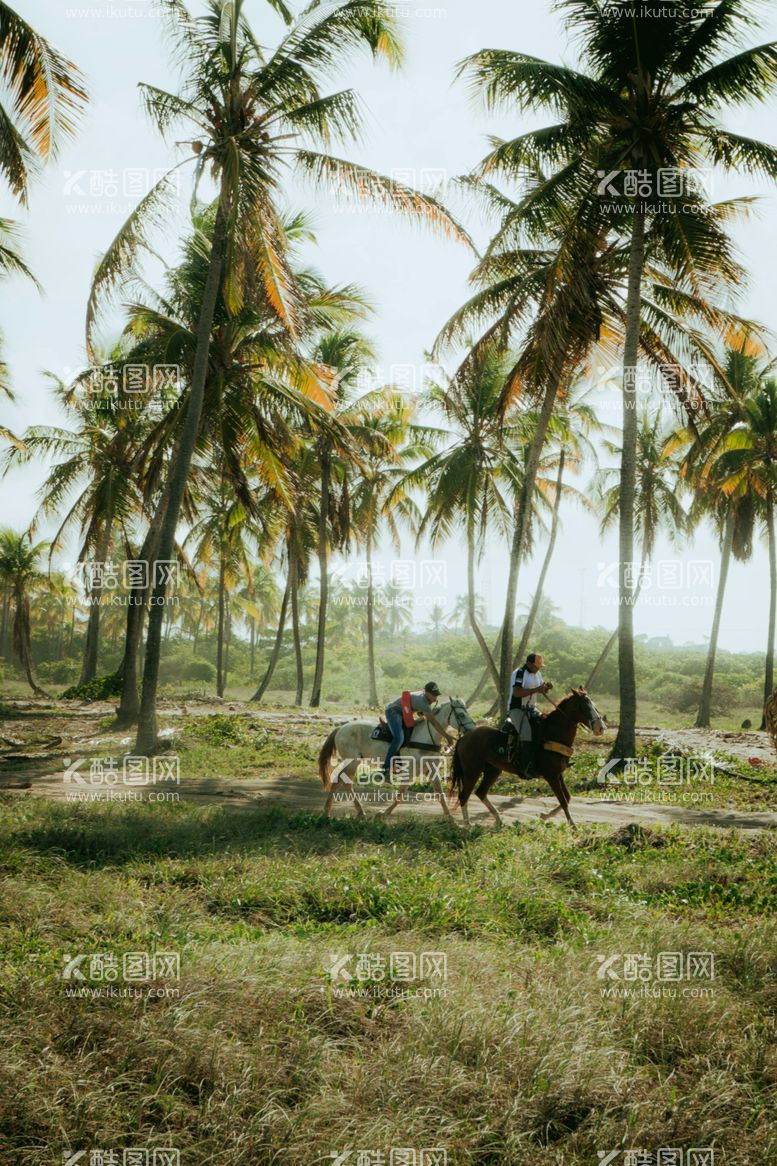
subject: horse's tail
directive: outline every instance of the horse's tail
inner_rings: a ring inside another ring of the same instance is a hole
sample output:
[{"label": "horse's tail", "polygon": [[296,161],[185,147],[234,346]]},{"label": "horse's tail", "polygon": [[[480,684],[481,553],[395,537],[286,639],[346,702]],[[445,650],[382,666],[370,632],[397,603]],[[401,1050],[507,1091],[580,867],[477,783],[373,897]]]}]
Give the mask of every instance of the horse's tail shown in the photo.
[{"label": "horse's tail", "polygon": [[460,746],[463,738],[459,738],[456,742],[453,753],[449,793],[451,797],[455,792],[460,796],[462,788],[463,778],[464,773],[463,766],[459,753]]},{"label": "horse's tail", "polygon": [[320,751],[318,761],[320,777],[324,788],[328,789],[330,785],[331,769],[331,761],[335,750],[335,740],[337,729],[335,727],[326,739]]}]

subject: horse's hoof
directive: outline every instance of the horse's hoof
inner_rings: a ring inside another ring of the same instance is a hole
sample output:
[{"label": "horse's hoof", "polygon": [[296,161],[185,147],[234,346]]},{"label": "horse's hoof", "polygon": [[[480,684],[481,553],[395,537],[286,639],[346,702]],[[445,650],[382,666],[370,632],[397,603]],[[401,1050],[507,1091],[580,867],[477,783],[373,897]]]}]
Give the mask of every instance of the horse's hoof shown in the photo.
[{"label": "horse's hoof", "polygon": [[553,813],[547,812],[539,814],[540,820],[545,821],[551,818]]}]

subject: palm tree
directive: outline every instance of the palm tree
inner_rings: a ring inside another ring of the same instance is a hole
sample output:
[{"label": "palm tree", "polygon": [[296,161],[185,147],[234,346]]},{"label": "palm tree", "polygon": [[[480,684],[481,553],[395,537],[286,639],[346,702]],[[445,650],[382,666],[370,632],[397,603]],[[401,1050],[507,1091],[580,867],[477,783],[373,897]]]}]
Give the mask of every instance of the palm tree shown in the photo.
[{"label": "palm tree", "polygon": [[[569,240],[584,206],[589,223],[628,243],[625,283],[623,362],[624,405],[619,527],[619,643],[620,725],[612,756],[627,757],[635,753],[636,704],[632,596],[629,568],[632,558],[638,421],[635,392],[642,320],[643,275],[651,255],[676,275],[676,287],[667,290],[667,302],[703,295],[716,284],[733,288],[741,278],[725,228],[732,206],[711,207],[696,190],[659,188],[658,177],[670,170],[676,177],[715,164],[777,177],[777,152],[769,145],[726,131],[718,121],[721,106],[763,100],[777,84],[777,47],[769,44],[742,51],[727,59],[722,53],[754,23],[750,10],[728,0],[704,6],[700,14],[681,6],[663,8],[658,16],[648,9],[617,3],[600,8],[590,0],[560,0],[558,6],[580,39],[586,73],[506,50],[484,50],[466,63],[491,103],[516,103],[528,110],[551,109],[557,124],[525,133],[511,141],[497,144],[490,163],[516,172],[550,165],[554,172],[525,197],[520,216],[538,223],[549,221],[562,205],[569,221],[563,235]],[[636,187],[625,185],[613,204],[596,195],[624,173]]]},{"label": "palm tree", "polygon": [[29,532],[18,534],[8,528],[0,531],[0,579],[9,591],[13,608],[13,620],[12,625],[13,647],[35,696],[45,697],[46,693],[41,689],[34,678],[32,660],[30,611],[30,593],[33,587],[43,581],[44,577],[40,567],[40,557],[49,546],[45,542],[33,543]]},{"label": "palm tree", "polygon": [[[5,471],[14,464],[28,462],[34,455],[58,458],[40,490],[41,512],[45,515],[58,514],[67,501],[67,510],[51,542],[52,552],[60,546],[61,539],[71,526],[78,526],[81,540],[78,560],[87,564],[91,560],[96,568],[89,572],[89,610],[83,662],[79,684],[89,683],[97,674],[102,590],[102,566],[108,559],[113,537],[118,529],[127,539],[127,524],[141,509],[141,500],[135,478],[135,459],[146,422],[141,413],[118,408],[119,403],[112,394],[103,390],[78,396],[84,378],[80,377],[70,386],[53,377],[55,397],[76,417],[77,427],[73,430],[55,426],[33,426],[26,431],[19,446],[8,451],[5,460]],[[101,367],[101,375],[108,372],[121,378],[121,366],[117,353]]]},{"label": "palm tree", "polygon": [[65,650],[65,639],[72,617],[78,604],[78,593],[67,574],[61,571],[50,571],[47,577],[45,589],[42,599],[43,612],[49,615],[55,639],[54,658],[58,661],[62,660]]},{"label": "palm tree", "polygon": [[241,612],[249,627],[250,658],[249,675],[253,679],[255,672],[255,664],[257,637],[261,630],[271,625],[278,615],[279,609],[279,590],[276,580],[268,567],[259,563],[244,583],[236,598]]},{"label": "palm tree", "polygon": [[721,556],[712,625],[707,648],[707,657],[695,725],[700,729],[708,729],[711,721],[715,661],[731,557],[744,563],[753,553],[755,513],[754,497],[747,493],[722,490],[720,454],[729,434],[741,419],[741,399],[756,387],[757,380],[754,342],[745,335],[738,346],[727,350],[725,367],[726,379],[719,384],[719,392],[709,404],[709,411],[700,429],[680,429],[669,445],[672,450],[685,450],[680,472],[692,496],[690,519],[694,524],[705,518],[711,519],[721,542]]},{"label": "palm tree", "polygon": [[[680,481],[680,464],[674,453],[673,432],[667,430],[666,422],[662,414],[652,415],[646,411],[640,417],[638,425],[634,514],[635,530],[641,545],[641,560],[633,582],[630,602],[636,606],[650,563],[658,535],[663,528],[673,540],[683,538],[689,531],[689,518],[678,496]],[[620,511],[621,485],[619,471],[613,468],[600,470],[597,476],[597,503],[602,514],[600,527],[603,534],[617,523]],[[586,682],[586,688],[592,688],[610,652],[618,639],[618,626],[605,645]],[[608,440],[604,442],[604,450],[612,456],[620,454],[620,445]]]},{"label": "palm tree", "polygon": [[[181,0],[163,0],[179,50],[185,79],[179,95],[143,85],[146,106],[162,133],[183,122],[193,126],[197,179],[208,167],[220,188],[196,332],[196,346],[186,407],[163,494],[152,526],[158,531],[150,558],[170,559],[187,481],[200,430],[207,380],[212,327],[221,289],[230,317],[241,310],[245,289],[242,273],[252,256],[261,265],[261,287],[290,339],[299,335],[303,290],[291,267],[278,206],[280,179],[292,164],[311,175],[363,188],[366,176],[372,192],[390,204],[419,212],[448,232],[458,228],[434,201],[396,188],[386,180],[329,155],[302,148],[303,137],[324,142],[352,137],[358,124],[357,100],[351,90],[324,96],[320,83],[360,44],[396,63],[400,56],[389,8],[379,0],[352,0],[332,6],[312,2],[268,57],[246,23],[244,0],[208,0],[206,15],[193,19]],[[119,280],[127,277],[171,191],[173,172],[162,178],[127,221],[97,269],[87,315],[87,338],[92,336],[98,306]],[[148,753],[156,743],[156,701],[166,580],[155,586],[148,624],[137,749]]]},{"label": "palm tree", "polygon": [[319,428],[314,444],[320,468],[318,531],[319,602],[317,626],[316,656],[310,703],[313,708],[320,704],[324,670],[328,597],[328,557],[330,548],[347,549],[350,533],[348,481],[354,455],[358,458],[361,418],[354,410],[353,389],[367,365],[375,356],[374,348],[363,335],[353,330],[337,328],[324,333],[318,341],[313,357],[316,363],[330,370],[333,378],[333,399],[332,424]]},{"label": "palm tree", "polygon": [[[369,701],[372,706],[378,705],[375,648],[376,616],[376,592],[373,561],[374,551],[382,533],[387,532],[396,550],[400,545],[400,526],[418,527],[418,510],[408,493],[404,468],[428,448],[425,444],[426,431],[415,425],[416,403],[387,385],[382,389],[365,395],[356,402],[361,440],[360,460],[351,485],[353,524],[358,543],[365,547],[367,580],[366,613]],[[392,595],[382,592],[378,598],[391,602]],[[404,618],[397,613],[397,622]]]},{"label": "palm tree", "polygon": [[431,608],[429,612],[428,625],[432,633],[433,639],[438,640],[441,632],[448,629],[448,617],[444,609],[441,604],[435,603]]},{"label": "palm tree", "polygon": [[[0,171],[12,193],[23,206],[27,205],[31,180],[38,172],[41,165],[55,159],[62,144],[73,135],[87,99],[82,75],[75,65],[61,54],[6,3],[0,1],[0,80],[3,86],[3,95],[0,99]],[[0,275],[19,273],[37,283],[21,256],[18,247],[18,229],[9,219],[0,219]],[[0,392],[12,399],[6,364],[0,360]],[[15,445],[19,442],[7,428],[0,426],[0,435]]]},{"label": "palm tree", "polygon": [[0,106],[0,116],[4,129],[0,142],[0,171],[17,199],[26,206],[31,178],[41,163],[55,158],[63,141],[72,136],[87,99],[82,75],[75,65],[62,55],[3,1],[0,5],[0,77],[3,83],[4,93]]},{"label": "palm tree", "polygon": [[[548,503],[551,507],[551,519],[549,535],[536,587],[513,661],[513,668],[518,667],[525,657],[544,595],[545,582],[554,553],[560,527],[561,499],[568,498],[585,507],[591,506],[585,494],[565,483],[564,478],[567,469],[578,474],[586,461],[596,462],[597,454],[591,438],[605,434],[610,427],[600,422],[590,403],[590,393],[582,388],[581,380],[574,383],[556,411],[548,430],[548,435],[551,448],[543,459],[537,481],[539,491],[548,495]],[[554,465],[556,469],[555,481],[551,476]]]},{"label": "palm tree", "polygon": [[223,698],[227,679],[226,645],[231,592],[241,579],[247,579],[250,588],[252,572],[252,560],[257,546],[261,544],[264,533],[251,519],[240,502],[235,498],[223,463],[207,476],[205,493],[199,500],[199,517],[190,530],[184,543],[184,548],[190,542],[194,544],[194,560],[207,567],[215,562],[217,570],[217,695]]},{"label": "palm tree", "polygon": [[731,553],[739,560],[749,558],[757,519],[762,519],[767,537],[770,580],[770,596],[764,676],[764,707],[774,688],[774,649],[777,608],[777,547],[774,510],[777,487],[777,381],[769,375],[771,365],[760,365],[751,339],[745,337],[738,348],[728,350],[726,361],[727,393],[721,396],[705,427],[692,440],[686,459],[687,474],[697,489],[699,512],[711,514],[722,534],[722,561],[706,667],[696,725],[709,727],[715,655]]},{"label": "palm tree", "polygon": [[521,476],[522,467],[518,451],[525,444],[526,416],[514,408],[505,417],[502,402],[505,383],[516,362],[513,354],[500,352],[495,345],[482,345],[474,359],[466,359],[446,385],[433,384],[425,393],[424,404],[444,421],[443,429],[432,437],[448,439],[443,449],[430,455],[407,475],[402,488],[421,486],[425,492],[424,514],[417,531],[418,541],[428,534],[433,548],[448,537],[459,522],[464,527],[467,551],[467,589],[470,626],[484,657],[486,667],[499,689],[499,671],[477,620],[475,572],[491,524],[507,539],[512,523],[510,496]]}]

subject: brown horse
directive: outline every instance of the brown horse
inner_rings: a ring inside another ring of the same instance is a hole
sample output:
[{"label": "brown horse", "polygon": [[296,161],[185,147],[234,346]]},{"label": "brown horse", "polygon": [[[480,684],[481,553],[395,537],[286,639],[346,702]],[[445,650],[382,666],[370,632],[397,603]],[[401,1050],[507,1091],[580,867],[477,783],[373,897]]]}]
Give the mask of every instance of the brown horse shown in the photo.
[{"label": "brown horse", "polygon": [[[541,748],[535,766],[548,782],[560,804],[541,818],[546,819],[563,810],[570,825],[575,828],[569,810],[570,796],[562,775],[570,763],[578,724],[586,725],[597,737],[603,733],[604,720],[582,686],[566,695],[551,712],[542,714],[540,729]],[[499,730],[481,726],[461,737],[454,750],[450,793],[457,791],[465,825],[469,825],[467,802],[477,783],[481,779],[475,792],[499,824],[503,824],[503,819],[488,797],[488,793],[501,772],[508,772],[522,778],[527,777],[515,764],[508,760],[504,734]]]}]

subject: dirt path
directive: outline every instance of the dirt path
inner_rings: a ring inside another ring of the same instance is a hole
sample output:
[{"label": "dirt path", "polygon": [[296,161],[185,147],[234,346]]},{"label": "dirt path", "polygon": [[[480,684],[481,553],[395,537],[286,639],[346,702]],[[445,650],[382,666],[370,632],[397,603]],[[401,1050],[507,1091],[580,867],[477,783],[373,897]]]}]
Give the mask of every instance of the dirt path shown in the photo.
[{"label": "dirt path", "polygon": [[[600,822],[616,827],[635,822],[639,824],[706,826],[754,831],[777,828],[777,813],[756,813],[728,810],[706,810],[641,802],[607,801],[572,797],[572,815],[578,823]],[[323,811],[323,793],[316,783],[304,779],[284,778],[233,781],[213,778],[186,781],[171,791],[179,800],[197,804],[227,804],[245,807],[259,803],[269,805],[277,804],[316,814]],[[25,789],[5,789],[21,797],[44,797],[58,801],[83,802],[96,801],[126,804],[157,799],[159,791],[151,787],[105,789],[68,784],[59,775],[34,778]],[[507,822],[534,820],[557,804],[554,798],[492,795],[491,799]],[[399,804],[390,821],[411,813],[441,819],[442,811],[434,795],[420,792],[414,800]],[[361,799],[368,816],[378,813],[388,802],[387,792],[377,787],[367,787]],[[473,824],[492,825],[493,819],[474,797],[471,802],[470,817]],[[337,804],[334,811],[337,817],[353,814],[352,806],[344,801]],[[557,824],[564,824],[560,814],[553,821]],[[455,820],[462,822],[458,811]]]},{"label": "dirt path", "polygon": [[[202,804],[281,804],[312,813],[322,812],[323,794],[319,784],[304,777],[287,776],[238,780],[226,778],[184,779],[180,784],[161,787],[94,786],[79,777],[64,781],[63,757],[88,756],[100,751],[125,752],[130,748],[132,737],[106,728],[104,719],[114,712],[113,704],[74,705],[61,702],[11,701],[0,732],[0,789],[18,797],[45,797],[62,802],[112,801],[126,804],[141,800],[163,801],[167,794],[178,800]],[[578,822],[602,822],[616,827],[632,823],[669,825],[676,823],[753,831],[777,828],[777,813],[706,809],[622,799],[605,800],[573,797],[572,812]],[[286,729],[298,739],[322,740],[333,725],[346,720],[347,716],[299,710],[256,709],[238,702],[222,703],[186,701],[163,702],[159,717],[171,735],[184,718],[217,712],[243,715],[275,732]],[[771,765],[775,758],[766,735],[761,733],[648,728],[637,730],[643,741],[658,741],[667,748],[691,752],[719,751],[738,758],[757,758]],[[555,798],[495,795],[491,798],[507,822],[533,820],[556,805]],[[416,793],[414,801],[400,805],[392,819],[411,813],[440,818],[442,811],[432,794]],[[369,786],[361,796],[368,814],[378,813],[388,802],[387,791]],[[490,825],[493,819],[474,797],[470,813],[471,821]],[[349,805],[338,804],[334,812],[339,816],[354,812]],[[563,823],[561,814],[552,821]]]}]

